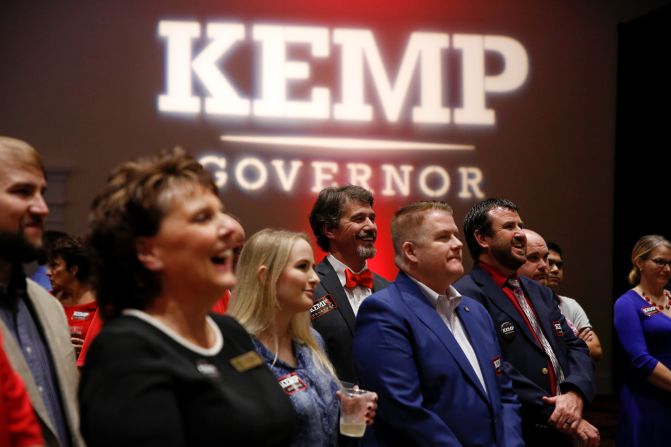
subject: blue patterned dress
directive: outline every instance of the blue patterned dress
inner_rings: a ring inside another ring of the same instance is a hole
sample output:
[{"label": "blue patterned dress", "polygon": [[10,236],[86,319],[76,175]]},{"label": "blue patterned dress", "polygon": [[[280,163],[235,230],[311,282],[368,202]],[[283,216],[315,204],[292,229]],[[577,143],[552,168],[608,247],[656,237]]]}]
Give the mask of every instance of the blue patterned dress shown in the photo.
[{"label": "blue patterned dress", "polygon": [[[290,399],[299,417],[299,422],[291,447],[336,447],[338,442],[340,402],[335,393],[340,388],[332,376],[318,367],[309,347],[294,342],[293,346],[297,364],[296,369],[279,359],[272,365],[275,355],[271,352],[256,338],[252,337],[256,349],[278,380],[278,382]],[[317,332],[312,330],[321,347],[324,342]]]},{"label": "blue patterned dress", "polygon": [[668,427],[671,422],[671,393],[654,386],[646,380],[659,361],[667,367],[671,369],[671,318],[657,311],[637,293],[631,290],[621,296],[615,303],[614,318],[616,333],[629,361],[624,365],[627,377],[621,392],[620,413],[616,442],[618,446],[634,447],[641,446],[658,446],[669,445]]}]

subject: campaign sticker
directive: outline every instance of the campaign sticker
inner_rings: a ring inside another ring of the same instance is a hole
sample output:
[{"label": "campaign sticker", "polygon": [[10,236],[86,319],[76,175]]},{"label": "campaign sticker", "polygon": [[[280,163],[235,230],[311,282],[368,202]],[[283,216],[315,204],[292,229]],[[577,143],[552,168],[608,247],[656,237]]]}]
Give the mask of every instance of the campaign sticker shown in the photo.
[{"label": "campaign sticker", "polygon": [[504,338],[508,340],[512,340],[515,336],[516,335],[516,331],[515,327],[511,322],[507,321],[501,324],[500,329],[501,333]]},{"label": "campaign sticker", "polygon": [[655,314],[659,313],[659,311],[657,307],[653,305],[651,306],[645,306],[641,308],[642,313],[643,311],[644,316],[649,317]]},{"label": "campaign sticker", "polygon": [[553,321],[553,326],[557,335],[558,336],[563,337],[564,335],[562,327],[559,321]]},{"label": "campaign sticker", "polygon": [[292,372],[279,378],[278,377],[278,382],[282,388],[286,395],[290,395],[296,393],[294,392],[303,391],[307,389],[307,384],[294,372]]},{"label": "campaign sticker", "polygon": [[503,374],[502,369],[502,360],[500,355],[496,355],[492,360],[493,365],[497,376],[501,376]]},{"label": "campaign sticker", "polygon": [[337,306],[334,301],[330,295],[326,295],[317,301],[316,301],[310,309],[310,315],[312,320],[317,319],[331,311],[337,308]]}]

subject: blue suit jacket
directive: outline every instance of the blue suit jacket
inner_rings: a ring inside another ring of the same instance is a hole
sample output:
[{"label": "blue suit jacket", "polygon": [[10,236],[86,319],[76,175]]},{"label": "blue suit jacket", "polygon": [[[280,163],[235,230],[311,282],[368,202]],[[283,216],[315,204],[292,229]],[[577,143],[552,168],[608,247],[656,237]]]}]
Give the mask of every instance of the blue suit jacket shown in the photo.
[{"label": "blue suit jacket", "polygon": [[419,288],[408,276],[401,272],[389,287],[368,297],[362,304],[358,312],[354,340],[354,358],[361,386],[379,393],[379,403],[374,428],[378,444],[385,446],[515,446],[522,445],[519,405],[509,379],[497,364],[501,358],[498,342],[490,317],[481,305],[467,297],[463,298],[456,311],[476,353],[487,389],[486,393],[465,355],[432,303],[427,300]]},{"label": "blue suit jacket", "polygon": [[[522,416],[526,424],[546,424],[555,407],[544,404],[541,397],[553,395],[549,386],[548,363],[546,355],[531,333],[517,309],[489,274],[476,263],[472,271],[454,284],[460,293],[470,296],[482,304],[489,311],[496,328],[504,358],[504,369],[512,380],[514,388],[522,405]],[[593,399],[595,392],[593,365],[584,342],[574,335],[560,311],[553,297],[552,290],[524,277],[520,277],[520,282],[527,298],[531,301],[543,330],[557,357],[566,378],[561,385],[562,391],[574,390],[579,392],[587,403]],[[507,335],[504,335],[504,327],[508,328]],[[514,328],[511,335],[510,326]]]},{"label": "blue suit jacket", "polygon": [[[342,380],[354,383],[358,381],[355,371],[352,355],[352,340],[355,324],[355,316],[346,294],[334,269],[325,257],[315,268],[320,280],[313,294],[313,301],[318,304],[326,295],[330,296],[336,307],[327,313],[312,320],[313,327],[320,333],[325,342],[327,353],[336,371],[337,376]],[[389,284],[387,280],[374,273],[374,281],[373,292],[381,290]]]}]

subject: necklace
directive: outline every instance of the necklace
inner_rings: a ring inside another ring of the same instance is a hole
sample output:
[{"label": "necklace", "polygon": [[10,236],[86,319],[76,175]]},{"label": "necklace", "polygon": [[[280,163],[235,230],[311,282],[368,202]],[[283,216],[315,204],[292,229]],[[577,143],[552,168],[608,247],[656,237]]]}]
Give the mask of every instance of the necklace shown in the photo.
[{"label": "necklace", "polygon": [[656,306],[661,312],[665,309],[667,310],[671,309],[671,293],[670,293],[666,290],[664,290],[663,295],[665,299],[666,297],[666,302],[664,305],[658,304],[653,303],[652,301],[647,295],[645,291],[641,289],[642,295],[645,300],[650,304]]}]

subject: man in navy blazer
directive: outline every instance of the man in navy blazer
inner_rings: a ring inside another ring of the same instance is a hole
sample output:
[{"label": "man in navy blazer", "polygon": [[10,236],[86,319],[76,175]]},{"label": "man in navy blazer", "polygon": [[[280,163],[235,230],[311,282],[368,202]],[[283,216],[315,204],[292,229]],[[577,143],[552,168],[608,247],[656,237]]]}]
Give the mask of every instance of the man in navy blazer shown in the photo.
[{"label": "man in navy blazer", "polygon": [[510,377],[522,405],[522,422],[526,445],[561,446],[573,446],[573,438],[580,439],[581,445],[594,446],[599,444],[599,431],[582,418],[583,406],[594,398],[595,391],[593,365],[584,342],[575,336],[554,301],[552,290],[532,280],[517,275],[518,268],[526,262],[526,238],[516,204],[504,199],[488,199],[474,205],[465,218],[464,231],[471,255],[476,262],[471,272],[455,283],[456,289],[481,303],[491,315],[497,332],[504,360],[503,369]]},{"label": "man in navy blazer", "polygon": [[485,309],[475,301],[459,294],[450,284],[463,274],[461,254],[462,246],[450,207],[443,202],[416,202],[400,209],[393,218],[391,230],[396,262],[401,272],[389,287],[372,295],[363,302],[357,316],[354,344],[355,363],[362,387],[377,392],[379,399],[374,429],[378,446],[523,446],[519,404],[508,378],[502,368],[502,359],[492,321]]},{"label": "man in navy blazer", "polygon": [[359,186],[347,185],[340,187],[328,187],[321,191],[310,213],[310,223],[319,246],[329,254],[315,267],[320,281],[314,292],[314,304],[310,311],[313,326],[322,336],[326,344],[327,353],[340,379],[353,383],[357,382],[352,355],[352,338],[354,333],[355,317],[360,305],[371,293],[381,290],[389,284],[387,280],[368,269],[367,261],[377,253],[374,244],[377,237],[377,228],[373,206],[374,199],[371,192]]}]

